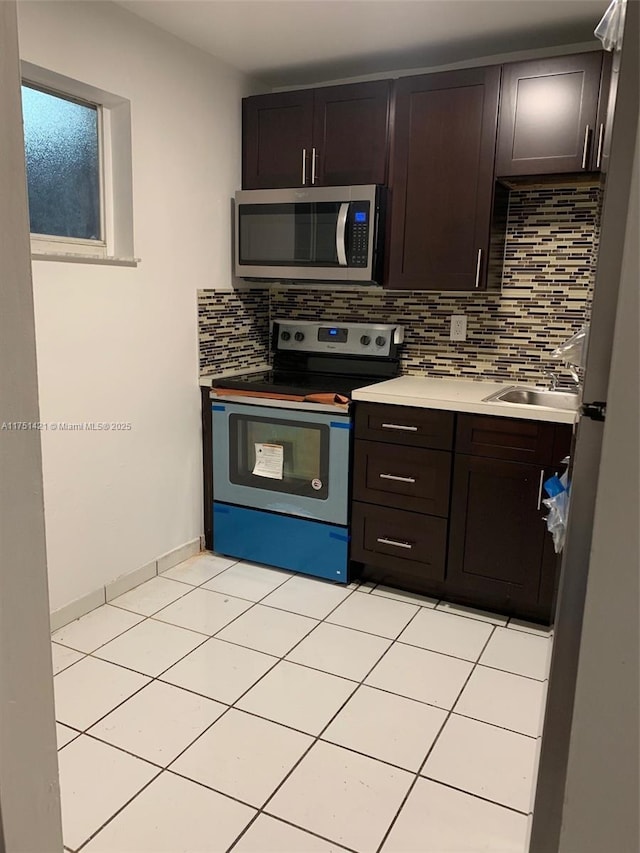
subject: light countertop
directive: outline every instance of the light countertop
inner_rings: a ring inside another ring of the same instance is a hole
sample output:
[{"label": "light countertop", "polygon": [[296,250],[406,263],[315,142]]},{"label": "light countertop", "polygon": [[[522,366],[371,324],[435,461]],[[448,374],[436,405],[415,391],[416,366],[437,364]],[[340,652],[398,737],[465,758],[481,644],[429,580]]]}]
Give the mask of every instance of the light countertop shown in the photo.
[{"label": "light countertop", "polygon": [[397,378],[378,383],[355,390],[352,395],[354,401],[359,401],[437,409],[478,414],[573,424],[577,419],[577,412],[554,408],[496,401],[486,402],[484,398],[506,388],[522,384],[517,382],[504,383],[423,377],[415,375],[406,375]]}]

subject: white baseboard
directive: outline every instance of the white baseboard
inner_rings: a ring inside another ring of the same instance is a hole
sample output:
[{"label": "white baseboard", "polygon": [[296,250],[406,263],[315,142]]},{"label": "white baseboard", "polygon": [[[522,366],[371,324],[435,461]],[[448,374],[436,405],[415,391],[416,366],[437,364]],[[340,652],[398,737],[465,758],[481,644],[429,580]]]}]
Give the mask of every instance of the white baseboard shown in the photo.
[{"label": "white baseboard", "polygon": [[51,633],[102,605],[106,603],[105,588],[101,587],[62,607],[57,610],[50,615]]},{"label": "white baseboard", "polygon": [[161,556],[147,564],[122,575],[105,585],[91,592],[51,613],[50,617],[51,631],[53,632],[128,591],[185,560],[200,553],[203,548],[201,536]]},{"label": "white baseboard", "polygon": [[110,583],[105,586],[105,595],[107,603],[112,600],[157,575],[157,559],[146,565],[120,576]]},{"label": "white baseboard", "polygon": [[202,550],[200,537],[197,538],[163,555],[157,559],[157,573],[160,574],[188,559],[193,556],[197,555]]}]

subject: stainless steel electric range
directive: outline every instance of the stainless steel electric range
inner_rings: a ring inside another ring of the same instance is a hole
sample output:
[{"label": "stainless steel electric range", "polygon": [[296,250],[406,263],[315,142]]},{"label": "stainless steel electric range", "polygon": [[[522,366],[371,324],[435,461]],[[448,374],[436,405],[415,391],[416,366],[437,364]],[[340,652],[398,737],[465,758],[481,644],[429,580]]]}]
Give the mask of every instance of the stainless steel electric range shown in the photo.
[{"label": "stainless steel electric range", "polygon": [[399,348],[403,339],[403,328],[395,325],[274,321],[272,328],[273,367],[270,371],[214,380],[211,393],[212,453],[212,547],[218,553],[347,583],[348,577],[349,541],[349,473],[352,445],[351,392],[356,389],[399,374]]}]

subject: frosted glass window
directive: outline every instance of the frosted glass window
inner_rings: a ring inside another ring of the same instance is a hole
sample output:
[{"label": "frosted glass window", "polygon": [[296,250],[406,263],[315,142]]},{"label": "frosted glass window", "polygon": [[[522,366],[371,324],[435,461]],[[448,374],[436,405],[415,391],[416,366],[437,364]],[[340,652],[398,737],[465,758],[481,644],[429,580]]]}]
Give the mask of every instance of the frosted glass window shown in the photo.
[{"label": "frosted glass window", "polygon": [[64,237],[101,240],[99,143],[98,136],[98,112],[96,107],[79,103],[23,85],[22,98],[31,233]]}]

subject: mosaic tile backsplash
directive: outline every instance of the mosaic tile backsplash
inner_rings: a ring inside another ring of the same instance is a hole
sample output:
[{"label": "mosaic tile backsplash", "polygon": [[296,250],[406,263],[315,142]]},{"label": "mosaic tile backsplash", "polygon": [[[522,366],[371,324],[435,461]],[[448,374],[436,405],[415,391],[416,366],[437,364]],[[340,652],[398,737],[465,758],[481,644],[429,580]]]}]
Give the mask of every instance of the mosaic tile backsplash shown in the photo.
[{"label": "mosaic tile backsplash", "polygon": [[[545,369],[559,371],[563,380],[570,378],[550,356],[551,351],[588,321],[597,257],[601,195],[597,186],[517,190],[511,191],[501,292],[468,295],[364,289],[320,290],[309,287],[276,285],[269,290],[256,288],[237,292],[199,291],[202,371],[249,366],[264,361],[268,350],[268,317],[311,320],[324,317],[337,321],[399,323],[406,329],[401,368],[406,373],[534,383],[542,382]],[[449,341],[450,314],[467,315],[467,341]]]},{"label": "mosaic tile backsplash", "polygon": [[200,373],[210,373],[259,366],[269,361],[269,290],[265,286],[231,291],[198,290],[198,310]]}]

